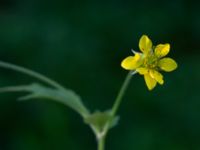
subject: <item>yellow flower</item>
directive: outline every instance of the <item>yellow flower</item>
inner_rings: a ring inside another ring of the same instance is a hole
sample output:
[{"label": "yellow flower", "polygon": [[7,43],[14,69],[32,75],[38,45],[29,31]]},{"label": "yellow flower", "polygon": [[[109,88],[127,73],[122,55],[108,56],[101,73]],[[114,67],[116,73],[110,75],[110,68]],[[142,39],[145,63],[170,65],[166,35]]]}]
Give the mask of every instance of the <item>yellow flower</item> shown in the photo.
[{"label": "yellow flower", "polygon": [[124,59],[121,63],[121,65],[124,69],[129,70],[136,72],[137,72],[141,75],[144,75],[144,79],[149,90],[151,90],[156,86],[157,82],[162,85],[164,83],[163,76],[159,71],[171,72],[177,68],[177,63],[172,59],[167,57],[163,58],[165,56],[169,53],[170,49],[170,44],[166,43],[167,44],[158,44],[157,46],[153,46],[152,42],[148,37],[147,35],[143,35],[140,39],[139,43],[139,47],[142,53],[133,51],[134,55],[135,56],[129,56]]}]

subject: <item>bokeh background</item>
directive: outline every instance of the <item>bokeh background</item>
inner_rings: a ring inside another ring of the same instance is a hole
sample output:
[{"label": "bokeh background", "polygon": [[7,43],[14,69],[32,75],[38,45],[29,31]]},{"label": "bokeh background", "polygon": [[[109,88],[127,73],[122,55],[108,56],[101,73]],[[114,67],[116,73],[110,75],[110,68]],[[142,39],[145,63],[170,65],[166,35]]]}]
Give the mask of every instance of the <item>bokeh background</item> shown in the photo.
[{"label": "bokeh background", "polygon": [[[0,60],[6,61],[16,64],[21,65],[39,72],[61,83],[68,88],[75,90],[82,98],[85,104],[92,112],[96,110],[105,110],[110,108],[127,72],[120,67],[120,63],[123,58],[131,54],[131,49],[138,50],[138,41],[141,35],[146,34],[151,38],[155,45],[159,43],[171,43],[171,51],[169,56],[177,60],[179,68],[172,73],[165,73],[165,86],[157,86],[152,92],[148,91],[142,77],[138,75],[134,76],[120,109],[119,113],[121,117],[119,125],[111,130],[106,143],[107,149],[123,150],[200,150],[200,43],[200,2],[193,0],[170,0],[166,1],[158,0],[149,1],[145,0],[75,0],[55,0],[0,0]],[[92,150],[96,149],[96,142],[92,133],[79,116],[70,109],[58,103],[44,100],[34,100],[23,102],[17,102],[16,98],[25,93],[5,93],[0,95],[0,150]],[[28,84],[35,80],[24,75],[3,69],[0,70],[0,86]]]}]

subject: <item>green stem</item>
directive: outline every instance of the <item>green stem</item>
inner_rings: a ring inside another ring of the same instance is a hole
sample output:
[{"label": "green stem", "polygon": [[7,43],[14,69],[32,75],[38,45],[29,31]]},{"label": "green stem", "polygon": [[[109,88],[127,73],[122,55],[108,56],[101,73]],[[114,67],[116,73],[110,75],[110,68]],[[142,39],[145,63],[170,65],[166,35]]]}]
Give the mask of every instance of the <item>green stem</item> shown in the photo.
[{"label": "green stem", "polygon": [[102,136],[102,137],[98,139],[98,150],[104,150],[105,146],[105,136]]},{"label": "green stem", "polygon": [[44,82],[45,82],[50,85],[56,88],[60,89],[65,90],[65,88],[56,82],[50,79],[45,76],[33,71],[20,66],[19,66],[5,62],[0,61],[0,67],[6,68],[7,69],[11,69],[15,71],[16,71],[26,74],[30,76],[38,79]]},{"label": "green stem", "polygon": [[121,88],[117,96],[113,106],[111,110],[112,119],[116,114],[116,113],[118,110],[121,103],[122,99],[129,84],[132,77],[135,72],[131,72],[133,71],[129,72],[125,79],[124,83],[123,83]]},{"label": "green stem", "polygon": [[107,135],[109,129],[113,119],[115,116],[118,110],[121,103],[123,97],[125,93],[125,92],[127,89],[132,77],[136,72],[134,72],[130,71],[126,77],[124,82],[121,87],[121,88],[116,98],[112,108],[111,111],[111,118],[110,120],[105,127],[103,131],[103,135],[102,136],[98,138],[98,150],[104,150],[105,144],[105,139]]}]

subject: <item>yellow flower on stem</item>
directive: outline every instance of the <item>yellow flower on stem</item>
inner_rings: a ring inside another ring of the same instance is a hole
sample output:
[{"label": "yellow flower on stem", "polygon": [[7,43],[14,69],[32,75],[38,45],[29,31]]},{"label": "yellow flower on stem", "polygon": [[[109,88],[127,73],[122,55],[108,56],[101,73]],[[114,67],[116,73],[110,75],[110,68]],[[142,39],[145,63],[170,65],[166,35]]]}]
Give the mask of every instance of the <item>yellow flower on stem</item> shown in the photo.
[{"label": "yellow flower on stem", "polygon": [[152,42],[148,37],[147,35],[143,35],[140,39],[139,44],[139,48],[141,52],[142,53],[133,51],[134,55],[135,56],[129,56],[124,59],[121,63],[122,68],[133,71],[135,73],[139,73],[140,75],[144,75],[144,79],[149,90],[152,90],[156,85],[158,83],[162,85],[164,83],[163,76],[159,71],[171,72],[177,68],[177,63],[172,59],[168,57],[164,57],[169,53],[170,49],[170,44],[158,44],[157,46],[153,46]]}]

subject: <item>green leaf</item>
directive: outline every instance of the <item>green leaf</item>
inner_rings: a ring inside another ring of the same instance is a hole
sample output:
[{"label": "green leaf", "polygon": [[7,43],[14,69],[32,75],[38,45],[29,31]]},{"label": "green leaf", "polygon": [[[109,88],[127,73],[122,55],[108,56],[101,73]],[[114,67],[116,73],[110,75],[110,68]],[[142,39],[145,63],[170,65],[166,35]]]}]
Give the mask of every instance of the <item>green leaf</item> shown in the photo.
[{"label": "green leaf", "polygon": [[119,117],[117,116],[116,116],[113,118],[110,112],[111,111],[105,111],[103,112],[98,111],[94,112],[93,114],[91,114],[85,118],[85,123],[89,124],[90,125],[95,129],[97,133],[99,133],[103,132],[107,125],[109,125],[109,128],[111,128],[117,125],[118,121],[119,121]]},{"label": "green leaf", "polygon": [[57,89],[46,87],[42,85],[37,83],[32,83],[34,84],[26,85],[16,86],[12,86],[8,87],[0,88],[0,92],[29,92],[29,94],[25,96],[19,98],[19,100],[26,100],[38,98],[42,98],[51,100],[62,103],[63,104],[71,108],[77,112],[82,116],[85,117],[89,115],[89,111],[87,109],[83,104],[80,97],[74,92],[71,90],[64,89],[66,90],[61,89]]}]

